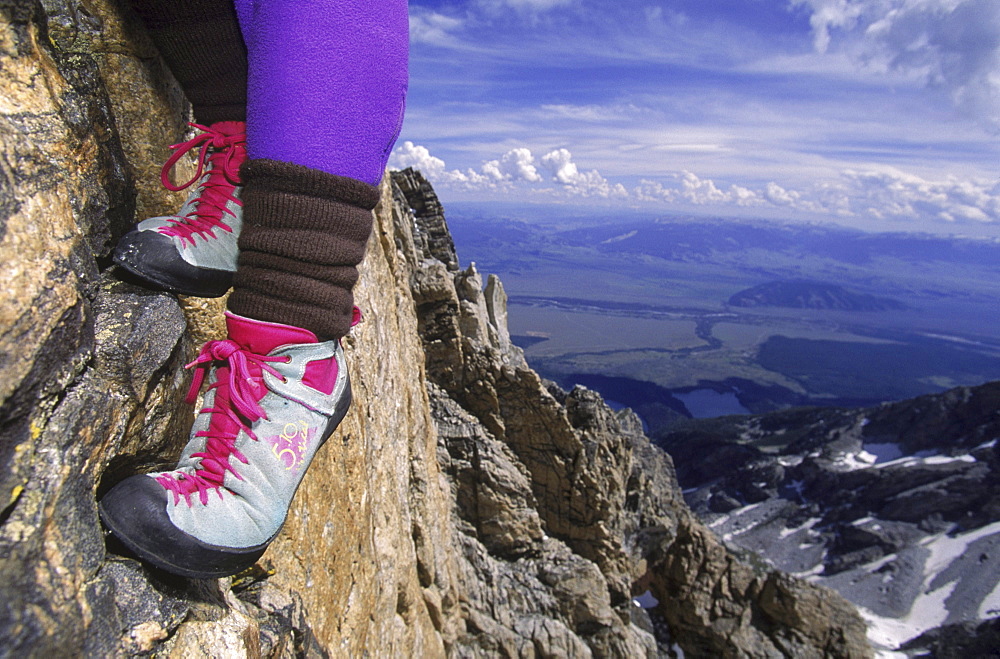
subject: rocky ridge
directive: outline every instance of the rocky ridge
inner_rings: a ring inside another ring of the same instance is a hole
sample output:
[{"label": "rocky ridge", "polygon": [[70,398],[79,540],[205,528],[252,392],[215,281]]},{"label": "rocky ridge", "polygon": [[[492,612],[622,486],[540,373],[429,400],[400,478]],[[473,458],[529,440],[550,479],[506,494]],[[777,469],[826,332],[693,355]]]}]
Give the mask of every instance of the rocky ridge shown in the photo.
[{"label": "rocky ridge", "polygon": [[[791,619],[776,601],[809,598],[813,623],[826,616],[838,626],[846,623],[842,610],[824,593],[799,591],[800,583],[773,572],[759,572],[728,554],[708,531],[683,507],[669,456],[655,449],[642,434],[640,421],[628,411],[613,413],[594,392],[579,387],[568,393],[542,380],[525,364],[521,350],[510,343],[506,327],[506,296],[498,279],[490,276],[484,289],[474,263],[463,271],[417,253],[412,287],[427,359],[428,380],[480,423],[479,435],[513,453],[520,470],[529,476],[530,497],[548,535],[563,541],[576,554],[595,563],[605,578],[610,604],[623,620],[628,618],[636,583],[648,586],[661,605],[656,609],[681,647],[697,656],[802,656],[856,652],[825,633],[806,641]],[[400,189],[415,191],[403,197],[410,208],[436,208],[438,204],[412,200],[413,194],[434,195],[420,173],[409,170],[393,175]],[[595,647],[601,656],[630,656],[615,624],[600,633],[613,644]],[[444,220],[436,213],[414,215],[416,235],[440,235],[446,232],[432,227]],[[521,547],[529,547],[535,525],[533,511]],[[749,623],[755,617],[769,620],[765,625]],[[773,624],[775,634],[762,631]]]},{"label": "rocky ridge", "polygon": [[1000,610],[1000,464],[996,447],[1000,439],[1000,382],[863,409],[798,409],[758,416],[693,421],[658,440],[677,460],[678,472],[693,510],[732,546],[755,552],[777,567],[836,589],[860,607],[871,626],[870,639],[882,648],[915,656],[947,656],[963,647],[982,647],[995,637]]},{"label": "rocky ridge", "polygon": [[[367,316],[346,341],[356,403],[303,481],[283,532],[255,569],[230,579],[203,581],[174,578],[129,559],[99,527],[94,498],[123,475],[169,463],[184,443],[193,410],[181,403],[188,380],[182,368],[200,341],[218,335],[219,302],[176,298],[128,283],[109,263],[109,249],[134,220],[178,206],[178,195],[160,190],[156,173],[169,145],[183,138],[186,103],[129,10],[108,0],[0,4],[0,83],[6,92],[0,115],[1,278],[10,294],[3,306],[0,471],[0,656],[172,656],[257,657],[391,655],[416,656],[665,656],[673,645],[695,656],[869,656],[862,622],[852,608],[832,592],[740,560],[695,519],[680,497],[669,456],[649,444],[633,414],[613,412],[589,390],[560,391],[531,372],[507,334],[505,294],[499,281],[459,267],[440,205],[425,179],[411,170],[387,178],[356,295]],[[631,597],[647,589],[660,601],[655,609],[636,608]]]}]

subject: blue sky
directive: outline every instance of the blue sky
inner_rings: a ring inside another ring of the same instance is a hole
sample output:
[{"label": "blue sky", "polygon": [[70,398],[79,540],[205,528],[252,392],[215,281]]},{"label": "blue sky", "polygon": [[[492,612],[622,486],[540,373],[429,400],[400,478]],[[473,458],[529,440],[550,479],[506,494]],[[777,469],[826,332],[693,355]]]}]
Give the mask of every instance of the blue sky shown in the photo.
[{"label": "blue sky", "polygon": [[445,204],[450,200],[506,200],[599,205],[708,214],[836,221],[861,228],[928,231],[1000,236],[1000,0],[470,0],[410,0],[411,76],[406,121],[389,166],[417,166],[431,179]]}]

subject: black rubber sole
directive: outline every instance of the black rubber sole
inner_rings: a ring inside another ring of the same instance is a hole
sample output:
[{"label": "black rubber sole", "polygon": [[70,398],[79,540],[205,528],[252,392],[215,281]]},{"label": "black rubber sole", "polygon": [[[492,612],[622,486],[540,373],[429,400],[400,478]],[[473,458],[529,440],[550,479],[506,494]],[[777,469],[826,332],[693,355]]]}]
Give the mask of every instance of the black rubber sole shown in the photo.
[{"label": "black rubber sole", "polygon": [[114,262],[143,281],[163,290],[176,294],[207,298],[222,297],[232,286],[233,272],[193,266],[180,258],[170,239],[154,231],[133,231],[124,236],[116,248],[113,258]]},{"label": "black rubber sole", "polygon": [[133,476],[116,485],[98,504],[99,515],[103,524],[130,550],[140,558],[165,571],[188,578],[209,579],[230,576],[251,567],[263,554],[273,538],[261,545],[245,548],[218,547],[204,543],[175,527],[166,514],[163,488],[152,478],[145,476]]}]

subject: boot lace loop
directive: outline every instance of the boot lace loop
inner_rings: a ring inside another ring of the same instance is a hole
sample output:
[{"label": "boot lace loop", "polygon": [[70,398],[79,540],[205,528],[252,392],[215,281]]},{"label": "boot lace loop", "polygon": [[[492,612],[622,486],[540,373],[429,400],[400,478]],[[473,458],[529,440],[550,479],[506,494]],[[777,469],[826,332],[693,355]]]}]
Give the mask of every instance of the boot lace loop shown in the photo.
[{"label": "boot lace loop", "polygon": [[[237,216],[229,207],[230,202],[241,205],[240,201],[234,194],[236,186],[242,183],[238,170],[246,158],[245,133],[241,131],[224,131],[191,122],[189,125],[202,131],[192,139],[169,147],[174,151],[161,170],[161,179],[164,186],[173,191],[183,190],[202,178],[206,170],[207,158],[209,175],[196,191],[197,199],[194,209],[183,216],[170,218],[170,225],[159,229],[164,235],[180,237],[182,245],[189,243],[193,248],[196,235],[206,240],[213,237],[212,230],[218,228],[231,233],[234,229],[223,221],[224,215]],[[169,182],[169,174],[176,162],[185,154],[196,148],[200,148],[197,172],[193,178],[180,186],[175,186]]]},{"label": "boot lace loop", "polygon": [[[212,165],[221,165],[219,170],[232,185],[240,185],[239,168],[245,158],[246,135],[242,132],[227,134],[207,126],[191,122],[188,125],[201,131],[198,135],[187,141],[169,146],[173,152],[164,165],[161,171],[161,182],[168,190],[179,191],[187,188],[203,176],[209,148],[214,149],[226,156],[218,163],[212,161]],[[197,172],[193,178],[178,187],[169,181],[169,175],[174,166],[186,153],[200,146]]]},{"label": "boot lace loop", "polygon": [[207,504],[209,490],[216,490],[221,498],[224,476],[228,472],[238,479],[243,479],[231,463],[231,457],[245,464],[249,460],[234,446],[241,430],[253,441],[258,439],[250,427],[258,420],[267,418],[266,412],[259,403],[266,393],[266,386],[263,382],[263,373],[267,372],[277,377],[283,376],[267,362],[288,361],[286,356],[266,356],[253,353],[231,340],[219,340],[206,343],[195,360],[185,367],[196,369],[185,402],[194,403],[202,386],[207,371],[215,365],[220,377],[208,387],[216,390],[214,406],[201,409],[199,414],[222,415],[229,423],[210,423],[207,430],[197,432],[196,436],[206,438],[205,449],[190,456],[201,459],[193,473],[179,471],[162,474],[156,480],[167,489],[173,492],[176,504],[182,495],[190,504],[189,496],[196,491],[202,504]]}]

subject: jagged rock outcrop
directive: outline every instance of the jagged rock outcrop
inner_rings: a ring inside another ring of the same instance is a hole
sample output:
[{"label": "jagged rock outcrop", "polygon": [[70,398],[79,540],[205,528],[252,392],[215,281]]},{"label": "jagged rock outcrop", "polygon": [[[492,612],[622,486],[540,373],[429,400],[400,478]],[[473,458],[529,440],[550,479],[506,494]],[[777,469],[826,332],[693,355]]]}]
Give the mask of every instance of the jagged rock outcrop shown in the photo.
[{"label": "jagged rock outcrop", "polygon": [[[610,604],[621,623],[604,621],[599,635],[579,635],[598,655],[631,656],[642,637],[635,625],[628,625],[633,591],[648,587],[660,603],[654,614],[667,621],[672,639],[695,656],[863,656],[867,651],[858,615],[830,592],[770,570],[752,567],[727,551],[682,502],[670,458],[642,435],[640,421],[628,411],[614,413],[596,393],[579,387],[568,393],[540,379],[527,365],[519,348],[504,340],[506,328],[495,321],[504,317],[502,285],[493,277],[484,292],[475,265],[455,270],[419,251],[406,259],[419,265],[411,282],[427,358],[427,373],[440,408],[466,410],[466,427],[480,427],[474,434],[484,446],[496,444],[510,450],[504,461],[514,458],[529,477],[531,492],[546,533],[601,569]],[[413,234],[444,233],[438,226],[444,222],[436,200],[415,200],[403,193],[433,195],[418,171],[395,172],[400,208],[432,208],[434,212],[415,214]],[[464,516],[489,543],[494,532]],[[535,528],[524,515],[505,528]],[[434,415],[437,420],[456,418],[453,411]],[[499,453],[480,449],[470,453],[481,456]],[[534,548],[535,555],[543,558],[548,547]],[[517,502],[531,501],[521,489]],[[456,435],[442,427],[442,438]],[[488,483],[484,488],[494,494],[498,488]],[[440,402],[445,395],[452,406]]]},{"label": "jagged rock outcrop", "polygon": [[[172,577],[137,563],[100,530],[94,497],[122,476],[171,461],[185,441],[193,410],[181,402],[188,380],[182,369],[198,342],[217,334],[220,304],[155,293],[122,279],[106,257],[132,220],[176,207],[179,195],[159,189],[157,171],[169,145],[182,139],[186,104],[130,12],[111,0],[2,3],[0,157],[0,278],[10,293],[2,307],[0,417],[0,656],[517,656],[663,656],[669,644],[715,656],[867,656],[863,624],[834,594],[766,570],[755,570],[725,550],[683,505],[669,457],[648,444],[634,415],[612,412],[593,392],[580,388],[568,393],[540,381],[508,338],[503,285],[470,267],[461,271],[437,197],[416,171],[387,178],[356,295],[367,317],[345,341],[356,403],[306,475],[281,535],[254,569],[230,579],[203,582]],[[661,601],[647,613],[633,606],[631,596],[647,588]]]},{"label": "jagged rock outcrop", "polygon": [[400,193],[395,200],[416,205],[408,208],[408,212],[425,219],[419,225],[415,224],[411,228],[413,233],[408,236],[413,242],[415,249],[411,251],[411,256],[422,255],[441,263],[450,271],[456,271],[459,265],[453,239],[444,219],[444,212],[438,199],[427,180],[421,176],[401,176],[394,179]]}]

